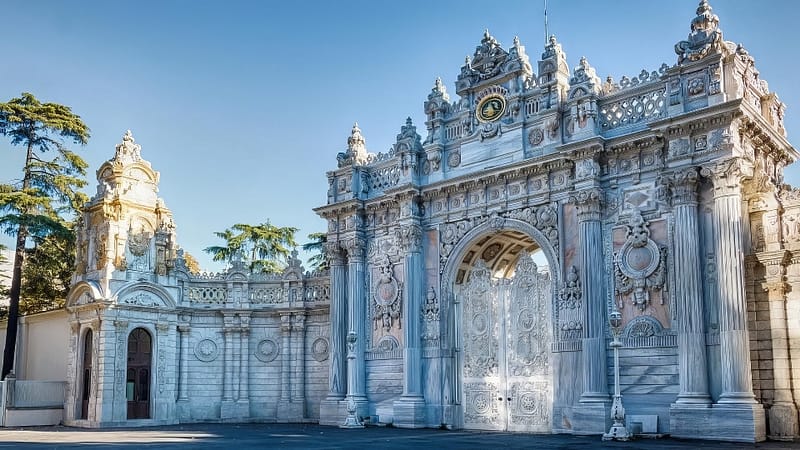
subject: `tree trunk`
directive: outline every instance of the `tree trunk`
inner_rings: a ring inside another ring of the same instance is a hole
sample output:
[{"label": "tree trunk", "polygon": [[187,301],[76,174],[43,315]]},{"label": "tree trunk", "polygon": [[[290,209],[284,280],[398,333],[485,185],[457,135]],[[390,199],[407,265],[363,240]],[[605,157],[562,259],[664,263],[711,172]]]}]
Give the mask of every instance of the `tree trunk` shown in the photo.
[{"label": "tree trunk", "polygon": [[[25,254],[25,246],[28,234],[28,229],[22,220],[18,228],[10,293],[9,311],[2,369],[0,375],[0,379],[4,379],[12,370],[14,365],[18,324],[19,310],[22,276],[22,270]],[[28,142],[26,159],[25,163],[22,190],[25,191],[30,188],[30,166],[33,156],[33,142],[30,138]],[[31,211],[21,211],[25,215]]]}]

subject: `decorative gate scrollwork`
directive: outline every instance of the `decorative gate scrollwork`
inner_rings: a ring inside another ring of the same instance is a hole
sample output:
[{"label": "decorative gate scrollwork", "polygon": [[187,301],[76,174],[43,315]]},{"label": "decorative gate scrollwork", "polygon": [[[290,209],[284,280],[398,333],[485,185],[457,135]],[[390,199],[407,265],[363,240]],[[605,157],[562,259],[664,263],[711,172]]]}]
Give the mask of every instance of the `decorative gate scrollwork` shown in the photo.
[{"label": "decorative gate scrollwork", "polygon": [[527,253],[520,254],[513,279],[492,279],[490,271],[480,259],[473,268],[467,281],[461,286],[460,293],[463,309],[462,316],[464,419],[464,428],[536,432],[551,432],[552,393],[551,346],[552,338],[549,324],[551,291],[549,274],[539,273],[536,265]]}]

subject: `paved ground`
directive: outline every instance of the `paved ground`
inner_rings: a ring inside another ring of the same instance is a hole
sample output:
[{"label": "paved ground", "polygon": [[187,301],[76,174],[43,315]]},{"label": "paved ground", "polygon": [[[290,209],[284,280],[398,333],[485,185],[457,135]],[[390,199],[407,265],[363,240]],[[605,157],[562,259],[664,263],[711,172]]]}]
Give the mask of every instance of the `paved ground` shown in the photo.
[{"label": "paved ground", "polygon": [[301,449],[409,449],[502,449],[593,449],[597,448],[639,450],[714,449],[800,449],[800,442],[769,442],[757,444],[737,444],[664,438],[660,439],[643,439],[627,442],[602,442],[599,436],[588,437],[564,435],[530,435],[510,433],[431,430],[404,430],[392,428],[371,428],[350,430],[314,425],[284,424],[193,424],[176,426],[101,430],[88,430],[64,427],[38,427],[0,431],[0,449],[43,449],[84,448],[89,445],[91,449],[123,448],[182,449],[191,448],[236,450],[274,448]]}]

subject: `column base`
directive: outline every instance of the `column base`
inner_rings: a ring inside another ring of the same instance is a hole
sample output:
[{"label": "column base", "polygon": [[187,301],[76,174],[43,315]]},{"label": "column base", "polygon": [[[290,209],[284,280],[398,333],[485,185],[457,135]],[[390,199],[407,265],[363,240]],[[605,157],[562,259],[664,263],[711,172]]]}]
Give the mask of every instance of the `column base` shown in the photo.
[{"label": "column base", "polygon": [[279,402],[276,415],[278,420],[282,422],[301,421],[304,417],[305,402],[301,403],[294,401],[290,401],[286,402]]},{"label": "column base", "polygon": [[191,419],[191,411],[190,404],[188,399],[179,399],[177,402],[177,413],[179,421],[187,421]]},{"label": "column base", "polygon": [[220,419],[226,420],[227,419],[241,419],[249,417],[249,401],[240,402],[229,400],[225,400],[221,402],[220,411]]},{"label": "column base", "polygon": [[793,403],[787,402],[775,403],[769,410],[768,414],[769,420],[769,432],[768,437],[772,440],[779,440],[790,441],[795,439],[798,435],[798,412]]},{"label": "column base", "polygon": [[329,397],[321,401],[320,408],[320,414],[319,425],[338,426],[342,424],[347,416],[346,405],[344,401],[344,397],[339,398],[337,397]]},{"label": "column base", "polygon": [[671,406],[679,408],[710,408],[712,403],[710,396],[708,394],[700,393],[686,393],[682,394],[679,394],[675,402]]},{"label": "column base", "polygon": [[709,408],[702,408],[673,404],[670,408],[670,435],[674,437],[683,438],[717,440],[754,443],[766,440],[765,414],[761,404],[731,404],[716,404]]},{"label": "column base", "polygon": [[578,435],[583,434],[591,435],[602,434],[606,434],[612,423],[610,418],[612,402],[606,394],[605,402],[591,402],[581,403],[572,409],[572,428],[571,432]]},{"label": "column base", "polygon": [[425,415],[426,405],[423,397],[419,396],[402,397],[393,403],[393,425],[399,428],[422,428],[426,426],[425,419]]}]

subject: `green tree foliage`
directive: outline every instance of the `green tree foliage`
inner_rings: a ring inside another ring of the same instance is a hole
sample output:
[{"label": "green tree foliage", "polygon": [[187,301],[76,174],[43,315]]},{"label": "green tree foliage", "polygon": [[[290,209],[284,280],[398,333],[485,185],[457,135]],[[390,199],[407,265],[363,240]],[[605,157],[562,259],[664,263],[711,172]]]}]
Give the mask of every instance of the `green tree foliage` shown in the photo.
[{"label": "green tree foliage", "polygon": [[295,234],[299,229],[292,227],[277,227],[268,221],[257,225],[235,224],[230,228],[213,234],[225,241],[224,245],[206,247],[203,252],[211,254],[214,261],[224,261],[230,263],[240,258],[249,268],[251,272],[274,273],[279,273],[285,268],[287,259],[292,249],[296,247]]},{"label": "green tree foliage", "polygon": [[325,249],[324,247],[327,240],[327,233],[316,232],[308,235],[309,242],[302,245],[302,249],[307,252],[312,253],[308,260],[311,270],[328,270],[328,264],[324,253]]},{"label": "green tree foliage", "polygon": [[[55,241],[72,233],[69,215],[80,208],[87,198],[78,191],[85,185],[86,162],[64,144],[65,140],[80,144],[87,144],[89,137],[89,129],[79,117],[69,107],[53,103],[42,103],[31,94],[25,92],[20,96],[0,105],[0,134],[9,138],[12,145],[21,147],[26,153],[20,181],[0,185],[0,230],[10,235],[16,235],[14,259],[11,281],[7,333],[1,378],[5,378],[13,366],[25,257],[32,253],[43,259],[39,252],[64,245]],[[30,240],[34,243],[33,250],[27,248]]]}]

